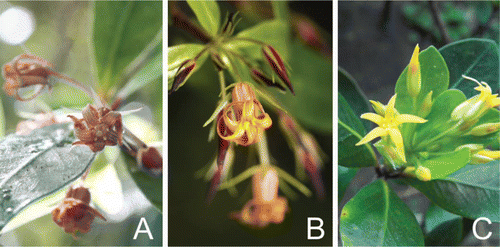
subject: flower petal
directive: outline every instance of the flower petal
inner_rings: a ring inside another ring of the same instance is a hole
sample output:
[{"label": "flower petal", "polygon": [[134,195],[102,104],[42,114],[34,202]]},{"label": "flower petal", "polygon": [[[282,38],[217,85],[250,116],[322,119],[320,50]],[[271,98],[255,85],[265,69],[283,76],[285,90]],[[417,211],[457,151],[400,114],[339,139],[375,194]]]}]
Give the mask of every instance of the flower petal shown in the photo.
[{"label": "flower petal", "polygon": [[396,94],[392,96],[388,103],[386,107],[386,112],[385,117],[389,117],[394,116],[397,111],[395,109],[395,102],[397,95],[398,94]]},{"label": "flower petal", "polygon": [[377,127],[371,131],[363,138],[357,143],[356,142],[356,146],[358,146],[366,143],[378,137],[384,136],[388,134],[387,130],[383,128]]},{"label": "flower petal", "polygon": [[387,130],[392,140],[396,146],[397,151],[398,153],[405,163],[406,163],[403,139],[400,131],[396,128],[389,128]]},{"label": "flower petal", "polygon": [[379,126],[382,121],[383,121],[383,117],[379,115],[372,113],[365,113],[360,116],[362,119],[366,119],[378,124]]},{"label": "flower petal", "polygon": [[371,100],[370,99],[370,103],[371,103],[373,108],[377,113],[378,114],[382,116],[386,115],[385,114],[385,106],[381,103],[377,101]]},{"label": "flower petal", "polygon": [[397,116],[396,117],[396,121],[400,123],[424,123],[428,121],[420,117],[414,115],[406,114],[402,114]]}]

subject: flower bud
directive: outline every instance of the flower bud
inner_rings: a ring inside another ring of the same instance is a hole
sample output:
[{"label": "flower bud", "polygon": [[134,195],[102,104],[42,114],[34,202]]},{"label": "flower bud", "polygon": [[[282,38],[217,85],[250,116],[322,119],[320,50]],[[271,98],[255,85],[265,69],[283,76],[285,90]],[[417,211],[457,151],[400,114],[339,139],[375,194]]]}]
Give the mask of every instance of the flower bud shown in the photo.
[{"label": "flower bud", "polygon": [[415,170],[415,174],[418,179],[422,181],[430,181],[431,179],[431,172],[428,168],[421,166],[420,166]]},{"label": "flower bud", "polygon": [[272,46],[268,45],[267,45],[262,48],[262,51],[268,62],[273,70],[287,86],[289,88],[293,95],[295,95],[294,91],[288,76],[287,73],[284,63],[280,56],[277,52]]},{"label": "flower bud", "polygon": [[469,135],[478,136],[482,136],[490,134],[498,131],[499,129],[500,131],[500,123],[487,123],[474,127],[470,132],[466,133]]},{"label": "flower bud", "polygon": [[285,91],[286,90],[281,84],[277,83],[274,82],[261,71],[257,69],[252,69],[251,72],[251,76],[253,80],[261,84],[268,85],[266,86],[272,87],[276,87],[280,89],[281,91]]},{"label": "flower bud", "polygon": [[415,48],[409,64],[408,66],[407,81],[407,89],[409,93],[409,95],[413,98],[417,98],[418,94],[420,93],[421,85],[421,75],[419,59],[418,60],[419,52],[419,48],[418,43]]},{"label": "flower bud", "polygon": [[428,116],[431,111],[433,103],[432,98],[433,91],[430,91],[424,99],[420,108],[419,115],[424,118]]},{"label": "flower bud", "polygon": [[196,65],[196,64],[195,60],[186,60],[181,64],[176,73],[174,79],[172,86],[172,87],[169,92],[169,94],[176,91],[190,76]]},{"label": "flower bud", "polygon": [[452,112],[451,115],[451,119],[455,121],[457,121],[461,119],[467,110],[469,110],[469,105],[473,102],[471,101],[476,101],[478,98],[478,96],[474,96],[474,97],[470,99],[463,102],[456,107],[455,108]]},{"label": "flower bud", "polygon": [[470,164],[483,164],[488,163],[492,161],[494,161],[494,159],[490,157],[485,156],[478,153],[473,155],[472,155],[471,159]]},{"label": "flower bud", "polygon": [[461,150],[465,148],[468,148],[470,150],[471,154],[473,154],[479,151],[484,149],[484,146],[480,144],[464,144],[466,145],[462,145],[456,148],[455,151],[457,151]]},{"label": "flower bud", "polygon": [[491,158],[497,160],[495,159],[500,159],[500,151],[494,151],[486,149],[480,151],[476,154]]},{"label": "flower bud", "polygon": [[158,178],[162,176],[162,157],[158,150],[156,148],[152,147],[146,147],[148,148],[143,148],[138,151],[137,158],[138,166],[144,171],[150,175],[154,177]]}]

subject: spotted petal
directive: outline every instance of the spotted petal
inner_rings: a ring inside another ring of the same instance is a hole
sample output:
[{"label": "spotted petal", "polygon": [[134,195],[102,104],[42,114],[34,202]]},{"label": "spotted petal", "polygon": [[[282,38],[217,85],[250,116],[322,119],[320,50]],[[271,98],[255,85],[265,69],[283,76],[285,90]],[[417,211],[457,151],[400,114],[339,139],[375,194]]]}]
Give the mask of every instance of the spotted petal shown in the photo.
[{"label": "spotted petal", "polygon": [[371,131],[363,138],[357,143],[356,142],[356,146],[358,146],[366,143],[378,137],[385,136],[388,134],[387,130],[383,128],[379,127],[377,127]]}]

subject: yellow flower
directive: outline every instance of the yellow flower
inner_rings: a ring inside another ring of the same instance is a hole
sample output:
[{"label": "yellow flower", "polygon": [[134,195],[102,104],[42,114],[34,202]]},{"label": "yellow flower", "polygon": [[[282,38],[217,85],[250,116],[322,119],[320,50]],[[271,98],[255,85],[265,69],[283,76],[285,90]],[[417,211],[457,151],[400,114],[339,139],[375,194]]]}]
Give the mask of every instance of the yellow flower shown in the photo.
[{"label": "yellow flower", "polygon": [[482,101],[486,103],[486,105],[490,108],[495,107],[500,105],[500,98],[497,98],[498,94],[496,94],[492,95],[492,91],[490,87],[487,83],[483,82],[480,83],[480,82],[473,78],[462,75],[463,78],[471,80],[477,83],[480,86],[473,88],[476,90],[480,92],[479,101]]},{"label": "yellow flower", "polygon": [[356,144],[356,146],[364,144],[378,137],[381,137],[389,135],[391,139],[396,146],[397,151],[399,155],[400,155],[404,162],[406,162],[404,151],[403,139],[400,131],[398,127],[400,125],[403,123],[424,123],[428,121],[417,116],[412,115],[408,114],[399,114],[394,107],[396,98],[397,95],[394,95],[390,100],[385,108],[385,112],[384,116],[379,115],[372,113],[366,113],[360,116],[361,118],[369,120],[379,125],[379,127],[377,127],[371,131],[363,138]]},{"label": "yellow flower", "polygon": [[226,107],[218,119],[218,126],[217,131],[219,136],[223,139],[234,142],[240,145],[247,146],[258,142],[263,133],[263,131],[271,127],[272,121],[268,114],[264,112],[262,105],[260,103],[255,97],[255,96],[249,85],[242,83],[238,83],[233,91],[233,102]]}]

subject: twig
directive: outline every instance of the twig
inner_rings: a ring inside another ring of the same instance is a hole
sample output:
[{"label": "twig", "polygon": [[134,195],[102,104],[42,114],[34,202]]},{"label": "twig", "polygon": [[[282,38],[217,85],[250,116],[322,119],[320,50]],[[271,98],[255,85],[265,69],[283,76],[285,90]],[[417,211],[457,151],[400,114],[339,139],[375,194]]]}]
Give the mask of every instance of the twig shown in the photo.
[{"label": "twig", "polygon": [[446,29],[446,27],[444,21],[439,17],[437,2],[430,1],[428,2],[430,9],[434,22],[438,27],[439,32],[444,41],[445,44],[447,44],[451,42],[451,39]]},{"label": "twig", "polygon": [[177,2],[169,2],[171,15],[173,21],[173,25],[187,31],[204,43],[209,43],[211,40],[210,36],[202,29],[197,25],[190,20],[179,8],[177,5]]}]

